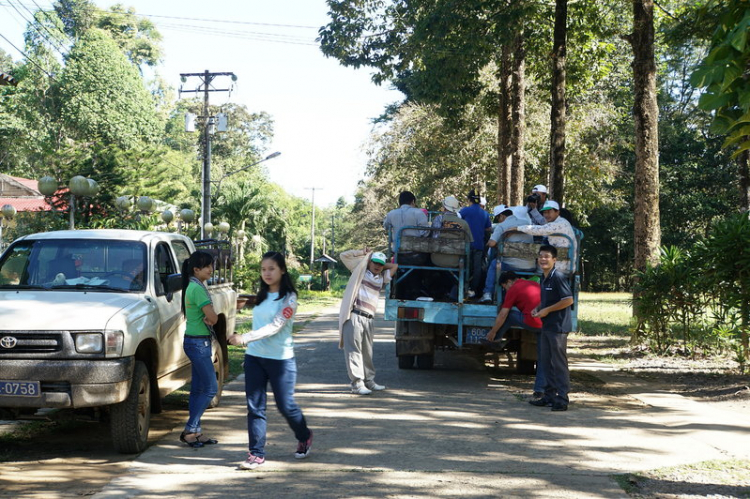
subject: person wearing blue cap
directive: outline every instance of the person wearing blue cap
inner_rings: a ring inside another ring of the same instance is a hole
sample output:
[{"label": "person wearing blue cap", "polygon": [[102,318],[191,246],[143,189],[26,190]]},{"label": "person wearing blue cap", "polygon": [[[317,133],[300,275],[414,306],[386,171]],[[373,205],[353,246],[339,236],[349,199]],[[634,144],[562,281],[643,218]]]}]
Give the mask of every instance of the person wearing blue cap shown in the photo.
[{"label": "person wearing blue cap", "polygon": [[344,349],[347,372],[350,379],[352,393],[359,395],[368,395],[375,391],[384,390],[385,386],[377,384],[375,380],[375,370],[373,362],[373,336],[374,332],[373,321],[377,308],[380,293],[384,286],[390,282],[398,267],[396,263],[389,263],[382,252],[371,252],[366,248],[346,251],[340,254],[341,260],[352,273],[342,299],[339,318],[339,326],[340,338],[339,347]]}]

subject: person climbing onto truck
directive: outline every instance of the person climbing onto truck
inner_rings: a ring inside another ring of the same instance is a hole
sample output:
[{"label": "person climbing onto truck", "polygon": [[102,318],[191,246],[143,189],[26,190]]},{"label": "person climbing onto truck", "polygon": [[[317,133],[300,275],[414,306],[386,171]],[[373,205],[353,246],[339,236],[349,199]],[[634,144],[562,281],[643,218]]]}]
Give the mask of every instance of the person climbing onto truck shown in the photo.
[{"label": "person climbing onto truck", "polygon": [[538,361],[546,376],[546,385],[543,397],[528,401],[533,405],[542,407],[551,406],[553,411],[566,411],[569,403],[570,382],[567,355],[567,337],[572,328],[571,307],[574,301],[568,278],[556,269],[557,248],[550,245],[541,245],[538,254],[538,263],[543,272],[543,278],[541,282],[541,300],[539,306],[532,312],[532,316],[542,320],[542,329],[539,337],[541,344]]},{"label": "person climbing onto truck", "polygon": [[292,333],[297,306],[297,292],[288,273],[284,256],[280,253],[273,251],[263,254],[261,262],[261,281],[253,313],[252,331],[240,335],[236,334],[227,338],[230,345],[247,345],[244,360],[245,388],[248,412],[247,416],[248,436],[248,458],[239,465],[239,469],[252,470],[264,464],[267,426],[266,410],[267,402],[267,386],[270,382],[278,410],[284,417],[297,438],[297,448],[293,457],[300,459],[306,458],[311,450],[313,435],[300,408],[294,398],[297,371]]},{"label": "person climbing onto truck", "polygon": [[186,327],[183,346],[185,352],[192,364],[191,388],[189,398],[189,418],[179,440],[191,447],[202,447],[207,444],[217,444],[218,440],[203,436],[201,432],[201,417],[218,391],[218,386],[212,360],[212,350],[211,343],[213,331],[212,326],[218,322],[218,317],[214,309],[212,301],[205,284],[213,272],[213,255],[203,251],[195,251],[182,264],[182,311],[186,318]]},{"label": "person climbing onto truck", "polygon": [[350,379],[352,393],[359,395],[368,395],[375,391],[383,390],[387,387],[375,383],[375,370],[373,362],[373,319],[377,308],[380,292],[384,286],[390,282],[398,267],[396,263],[387,263],[385,254],[378,252],[371,253],[368,248],[345,251],[340,254],[341,260],[352,273],[345,290],[341,305],[339,319],[340,342],[338,347],[344,349],[347,372]]},{"label": "person climbing onto truck", "polygon": [[[541,358],[539,352],[540,345],[539,336],[541,332],[542,323],[541,319],[532,316],[532,312],[538,307],[541,299],[540,285],[534,281],[522,279],[513,270],[501,273],[499,283],[505,292],[505,296],[499,313],[496,318],[495,323],[486,336],[486,341],[499,343],[510,327],[517,327],[537,333],[537,359]],[[533,391],[533,398],[541,398],[543,394],[546,383],[545,367],[537,362],[536,376]]]}]

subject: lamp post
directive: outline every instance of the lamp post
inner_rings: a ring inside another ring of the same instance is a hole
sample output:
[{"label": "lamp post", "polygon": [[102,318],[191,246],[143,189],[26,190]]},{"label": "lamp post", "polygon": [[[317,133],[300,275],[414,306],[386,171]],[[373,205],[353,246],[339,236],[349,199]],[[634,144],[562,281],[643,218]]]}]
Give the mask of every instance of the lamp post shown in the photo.
[{"label": "lamp post", "polygon": [[98,185],[94,180],[85,178],[85,177],[79,175],[71,178],[68,184],[68,186],[70,193],[70,207],[69,230],[75,230],[75,197],[78,196],[85,197],[83,196],[94,195],[98,192]]},{"label": "lamp post", "polygon": [[9,204],[7,204],[2,206],[0,213],[0,253],[4,247],[2,236],[4,225],[4,221],[6,220],[10,221],[15,217],[16,213],[16,208]]},{"label": "lamp post", "polygon": [[[221,186],[221,182],[226,178],[237,173],[244,171],[250,168],[268,160],[275,158],[281,155],[281,152],[277,151],[256,162],[236,170],[226,173],[216,182],[216,187],[213,201],[215,201]],[[210,219],[207,221],[210,222]]]}]

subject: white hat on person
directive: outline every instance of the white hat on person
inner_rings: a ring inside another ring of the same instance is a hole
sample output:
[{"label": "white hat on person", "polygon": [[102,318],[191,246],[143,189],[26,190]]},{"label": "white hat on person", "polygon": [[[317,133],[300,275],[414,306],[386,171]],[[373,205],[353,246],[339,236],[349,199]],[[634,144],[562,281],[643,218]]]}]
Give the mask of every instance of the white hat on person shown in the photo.
[{"label": "white hat on person", "polygon": [[460,202],[455,196],[449,196],[444,199],[443,203],[443,207],[448,211],[455,213],[460,207]]},{"label": "white hat on person", "polygon": [[559,211],[560,209],[559,204],[555,201],[551,200],[547,200],[544,205],[539,211],[543,211],[547,210],[552,209]]},{"label": "white hat on person", "polygon": [[374,252],[371,256],[370,260],[375,263],[380,263],[378,264],[384,265],[385,264],[387,260],[385,254],[381,252]]},{"label": "white hat on person", "polygon": [[503,204],[502,204],[495,206],[493,209],[493,217],[495,217],[501,213],[508,208]]},{"label": "white hat on person", "polygon": [[533,187],[532,192],[538,192],[547,194],[548,192],[547,187],[544,185],[540,184]]}]

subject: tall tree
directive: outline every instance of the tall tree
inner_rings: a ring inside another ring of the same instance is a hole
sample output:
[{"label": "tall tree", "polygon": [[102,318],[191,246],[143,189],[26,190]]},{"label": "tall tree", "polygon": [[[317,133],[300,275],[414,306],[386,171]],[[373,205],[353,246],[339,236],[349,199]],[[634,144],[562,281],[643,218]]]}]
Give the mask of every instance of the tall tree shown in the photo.
[{"label": "tall tree", "polygon": [[551,126],[550,139],[551,143],[550,152],[550,172],[549,183],[550,189],[549,196],[563,205],[565,196],[565,156],[566,138],[565,134],[566,120],[566,71],[567,49],[567,0],[556,0],[555,7],[555,19],[553,37],[552,59]]},{"label": "tall tree", "polygon": [[635,130],[635,149],[636,161],[635,165],[634,230],[634,264],[636,270],[645,270],[648,265],[658,263],[661,238],[659,203],[659,153],[658,126],[659,110],[657,102],[656,67],[654,55],[654,0],[633,0],[633,32],[628,38],[632,46],[634,55],[633,66],[633,79],[634,99],[633,110]]},{"label": "tall tree", "polygon": [[524,29],[520,29],[517,34],[514,41],[513,67],[512,74],[512,87],[513,103],[511,112],[513,128],[511,139],[512,163],[511,168],[509,205],[522,205],[524,200],[525,166],[525,148],[526,120],[525,109],[526,101],[525,88],[526,84],[525,73],[525,60],[526,54]]},{"label": "tall tree", "polygon": [[99,29],[91,28],[75,43],[67,57],[66,64],[60,77],[61,117],[74,138],[86,140],[98,137],[110,144],[118,144],[126,148],[131,147],[140,141],[154,140],[163,126],[158,117],[152,96],[148,93],[138,72],[108,35]]}]

